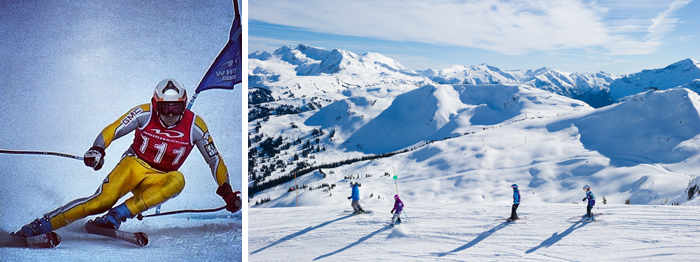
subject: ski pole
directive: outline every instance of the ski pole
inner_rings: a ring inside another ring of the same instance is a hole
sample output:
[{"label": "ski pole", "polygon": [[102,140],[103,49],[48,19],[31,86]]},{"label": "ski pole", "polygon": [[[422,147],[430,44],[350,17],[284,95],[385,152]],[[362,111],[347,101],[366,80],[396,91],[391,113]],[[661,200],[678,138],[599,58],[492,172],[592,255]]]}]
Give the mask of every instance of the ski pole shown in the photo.
[{"label": "ski pole", "polygon": [[[407,219],[408,217],[408,216],[406,212],[405,211],[401,211],[404,213],[404,216],[405,214]],[[409,217],[409,219],[410,219],[410,218]]]},{"label": "ski pole", "polygon": [[147,215],[138,214],[136,217],[138,220],[142,220],[143,218],[170,215],[182,213],[201,213],[214,212],[222,210],[226,208],[226,206],[225,205],[217,208],[208,209],[190,210],[184,210],[172,211],[163,213]]},{"label": "ski pole", "polygon": [[84,158],[80,156],[77,156],[69,154],[57,152],[43,151],[32,151],[12,150],[0,149],[0,153],[11,154],[20,154],[41,155],[50,155],[63,157],[76,159],[79,160],[83,160]]},{"label": "ski pole", "polygon": [[365,206],[369,207],[369,205],[368,205],[362,200],[359,201],[362,202]]}]

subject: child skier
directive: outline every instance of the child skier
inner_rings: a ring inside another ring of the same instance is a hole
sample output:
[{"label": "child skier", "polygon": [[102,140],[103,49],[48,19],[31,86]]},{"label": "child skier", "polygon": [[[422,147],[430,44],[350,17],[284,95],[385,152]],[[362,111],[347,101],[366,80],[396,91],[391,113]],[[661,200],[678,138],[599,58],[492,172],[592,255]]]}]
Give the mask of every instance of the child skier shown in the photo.
[{"label": "child skier", "polygon": [[594,218],[592,214],[592,209],[595,204],[595,197],[593,193],[593,192],[590,191],[590,186],[586,185],[582,189],[586,191],[586,197],[581,201],[585,201],[588,200],[587,211],[587,220],[594,220]]},{"label": "child skier", "polygon": [[351,180],[350,185],[351,189],[352,187],[352,193],[350,197],[348,197],[348,199],[352,199],[351,206],[352,206],[354,211],[353,214],[358,214],[361,212],[365,212],[362,208],[359,203],[360,198],[359,189],[359,183],[353,183]]},{"label": "child skier", "polygon": [[508,222],[515,221],[513,220],[519,219],[519,218],[516,211],[520,203],[521,198],[517,184],[512,184],[511,186],[513,190],[513,203],[511,213],[511,217],[506,221]]},{"label": "child skier", "polygon": [[396,220],[399,225],[401,222],[400,215],[404,206],[403,202],[401,200],[398,195],[395,195],[394,197],[395,201],[393,209],[392,208],[391,212],[393,215],[391,225],[393,227],[395,223]]}]

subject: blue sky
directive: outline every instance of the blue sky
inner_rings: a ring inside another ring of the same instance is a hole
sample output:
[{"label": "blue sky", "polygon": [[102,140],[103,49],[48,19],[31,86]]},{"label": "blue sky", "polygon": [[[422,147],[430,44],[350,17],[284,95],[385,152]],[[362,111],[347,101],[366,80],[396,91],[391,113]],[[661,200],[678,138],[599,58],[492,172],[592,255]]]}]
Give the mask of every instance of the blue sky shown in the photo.
[{"label": "blue sky", "polygon": [[456,65],[470,66],[484,63],[508,70],[548,67],[567,72],[605,72],[618,75],[635,73],[645,69],[661,68],[687,58],[700,59],[700,0],[650,0],[632,1],[610,0],[592,1],[570,0],[549,1],[541,0],[452,0],[430,1],[367,0],[347,1],[307,0],[294,1],[272,0],[249,0],[248,5],[248,52],[260,50],[271,51],[286,45],[295,46],[300,43],[331,49],[344,49],[360,54],[375,52],[383,54],[414,70],[441,69]]}]

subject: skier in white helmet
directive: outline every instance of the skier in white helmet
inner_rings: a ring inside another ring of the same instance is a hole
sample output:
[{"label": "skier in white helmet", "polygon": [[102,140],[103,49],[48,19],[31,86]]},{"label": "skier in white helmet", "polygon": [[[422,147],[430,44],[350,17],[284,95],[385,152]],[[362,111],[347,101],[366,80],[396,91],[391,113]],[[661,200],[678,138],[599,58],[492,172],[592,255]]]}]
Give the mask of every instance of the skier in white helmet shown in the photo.
[{"label": "skier in white helmet", "polygon": [[[184,162],[193,148],[197,148],[208,164],[215,181],[218,186],[216,193],[222,197],[226,204],[226,209],[231,212],[237,212],[241,207],[240,192],[232,190],[226,165],[216,149],[212,138],[204,121],[186,107],[187,97],[186,89],[178,80],[168,78],[163,80],[157,84],[150,103],[136,106],[102,130],[95,140],[92,146],[84,155],[84,164],[97,171],[103,166],[106,150],[113,141],[135,131],[133,143],[126,151],[117,165],[105,178],[93,196],[77,199],[24,226],[13,235],[28,237],[43,234],[56,230],[82,218],[106,212],[106,214],[88,222],[100,227],[118,229],[121,223],[179,194],[185,186],[185,176],[178,170]],[[129,192],[134,195],[119,205],[114,207],[118,200]]]}]

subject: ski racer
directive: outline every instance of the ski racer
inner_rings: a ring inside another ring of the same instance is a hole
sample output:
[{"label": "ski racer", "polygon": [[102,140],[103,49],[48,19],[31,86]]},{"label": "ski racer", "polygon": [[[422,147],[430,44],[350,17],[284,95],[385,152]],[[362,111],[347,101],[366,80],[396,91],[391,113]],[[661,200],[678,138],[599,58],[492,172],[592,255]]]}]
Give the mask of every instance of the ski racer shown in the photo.
[{"label": "ski racer", "polygon": [[[178,170],[195,146],[209,165],[213,177],[218,186],[216,193],[224,199],[227,211],[236,212],[241,209],[240,192],[232,190],[226,165],[214,145],[213,140],[204,121],[186,107],[187,98],[186,89],[177,79],[165,79],[157,84],[150,103],[136,106],[102,130],[84,156],[84,164],[96,171],[102,168],[107,147],[115,140],[135,131],[133,142],[123,155],[120,161],[103,181],[93,196],[74,200],[63,206],[24,226],[18,231],[11,234],[27,237],[43,234],[56,230],[82,218],[108,211],[105,215],[88,222],[100,227],[118,229],[127,218],[131,218],[178,195],[183,189],[185,185],[184,175]],[[129,192],[134,195],[123,203],[114,207],[118,200]]]},{"label": "ski racer", "polygon": [[513,202],[510,219],[509,217],[508,222],[513,221],[519,218],[516,211],[520,203],[521,199],[520,193],[517,184],[512,184],[511,187],[513,190]]},{"label": "ski racer", "polygon": [[585,185],[583,188],[584,191],[586,191],[586,197],[581,200],[584,201],[588,200],[587,211],[587,219],[590,220],[594,220],[594,218],[592,214],[592,209],[595,204],[595,199],[596,199],[593,193],[593,192],[590,191],[590,187],[589,185]]},{"label": "ski racer", "polygon": [[352,193],[350,197],[347,198],[352,200],[351,205],[352,206],[354,211],[353,214],[358,214],[362,212],[365,212],[362,208],[359,203],[360,198],[359,189],[359,183],[353,183],[351,180],[350,184],[351,190],[352,188]]},{"label": "ski racer", "polygon": [[401,222],[400,215],[404,206],[403,202],[402,201],[397,194],[394,197],[395,201],[393,209],[392,208],[391,212],[393,215],[391,225],[393,227],[395,223],[397,220],[399,225]]}]

